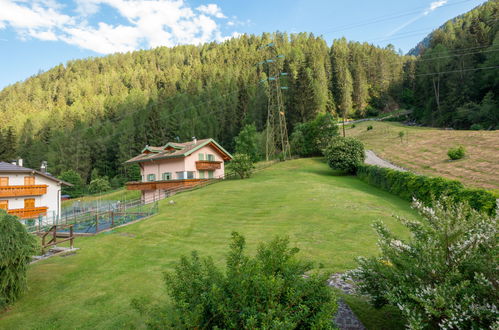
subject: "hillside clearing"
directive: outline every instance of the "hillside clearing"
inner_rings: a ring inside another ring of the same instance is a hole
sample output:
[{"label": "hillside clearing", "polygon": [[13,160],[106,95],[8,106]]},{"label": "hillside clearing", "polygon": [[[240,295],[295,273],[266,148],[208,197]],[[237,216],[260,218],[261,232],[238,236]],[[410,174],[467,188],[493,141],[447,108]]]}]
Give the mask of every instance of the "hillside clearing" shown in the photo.
[{"label": "hillside clearing", "polygon": [[[346,130],[346,135],[358,138],[363,141],[367,149],[371,149],[379,156],[397,165],[419,174],[434,176],[440,176],[461,181],[468,186],[495,190],[499,190],[499,131],[476,131],[446,130],[431,128],[405,126],[399,123],[369,121],[357,124],[352,129],[350,125]],[[466,150],[466,158],[456,161],[450,161],[447,155],[447,150],[460,145],[464,146]],[[399,136],[399,132],[405,132],[402,141]],[[369,125],[373,126],[372,130],[366,130]]]},{"label": "hillside clearing", "polygon": [[[162,276],[163,271],[172,269],[180,257],[195,249],[202,255],[212,255],[217,263],[222,263],[232,231],[238,231],[246,237],[249,249],[254,253],[257,243],[268,240],[277,235],[289,235],[292,244],[301,248],[299,256],[323,265],[326,272],[344,271],[355,267],[355,256],[377,254],[376,236],[370,224],[380,218],[397,234],[404,229],[391,215],[417,217],[407,202],[360,181],[353,176],[336,176],[321,159],[300,159],[275,165],[256,174],[251,179],[227,181],[171,197],[176,203],[172,207],[166,199],[160,203],[159,214],[141,222],[91,237],[78,238],[74,245],[80,249],[77,254],[65,257],[56,257],[36,263],[29,270],[30,289],[10,310],[0,316],[0,328],[15,329],[38,328],[113,328],[140,327],[141,317],[130,308],[130,299],[141,296],[151,297],[155,301],[162,301],[166,299]],[[361,319],[366,325],[369,319]]]}]

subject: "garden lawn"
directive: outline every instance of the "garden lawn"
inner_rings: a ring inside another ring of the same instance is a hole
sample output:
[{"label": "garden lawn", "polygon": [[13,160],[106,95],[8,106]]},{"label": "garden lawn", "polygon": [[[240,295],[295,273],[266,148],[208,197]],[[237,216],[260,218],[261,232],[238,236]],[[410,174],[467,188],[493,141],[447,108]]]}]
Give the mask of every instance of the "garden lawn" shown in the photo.
[{"label": "garden lawn", "polygon": [[[392,216],[397,215],[413,218],[417,216],[407,202],[358,180],[356,177],[335,175],[321,159],[299,159],[274,165],[245,180],[229,180],[192,191],[179,194],[161,202],[158,214],[140,222],[91,237],[77,238],[74,245],[81,249],[75,254],[63,257],[59,256],[33,264],[29,271],[29,291],[9,310],[0,315],[0,329],[67,329],[72,328],[115,329],[141,327],[143,319],[129,306],[132,298],[144,296],[160,302],[167,300],[161,273],[172,269],[181,256],[197,249],[202,256],[211,255],[218,264],[223,264],[231,232],[237,231],[245,236],[251,253],[255,251],[257,243],[269,240],[277,235],[289,235],[292,244],[301,248],[299,256],[323,265],[323,270],[330,272],[344,271],[355,267],[354,257],[377,254],[376,237],[370,223],[381,218],[395,233],[401,233],[403,228]],[[175,200],[175,205],[169,205],[169,200]],[[356,308],[362,313],[362,306]]]},{"label": "garden lawn", "polygon": [[[371,149],[379,156],[395,164],[406,168],[415,173],[433,176],[440,176],[461,181],[467,186],[482,188],[494,191],[499,194],[499,131],[446,130],[434,128],[405,126],[399,123],[368,121],[356,124],[354,128],[350,125],[346,126],[346,136],[358,138],[364,143],[367,149]],[[449,160],[447,153],[450,148],[454,148],[461,145],[466,148],[466,156],[462,159],[453,161]],[[400,132],[404,132],[402,139],[398,136]],[[367,126],[373,126],[372,130],[367,130]]]}]

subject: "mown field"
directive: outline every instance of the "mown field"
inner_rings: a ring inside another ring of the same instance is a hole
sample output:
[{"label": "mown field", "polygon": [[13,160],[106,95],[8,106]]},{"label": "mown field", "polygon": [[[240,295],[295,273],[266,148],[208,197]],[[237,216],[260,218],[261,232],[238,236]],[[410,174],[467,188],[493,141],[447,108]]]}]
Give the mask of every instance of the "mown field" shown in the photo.
[{"label": "mown field", "polygon": [[[419,174],[434,176],[440,176],[461,181],[467,186],[483,188],[499,192],[499,131],[477,131],[447,130],[432,128],[405,126],[399,123],[387,122],[370,122],[357,123],[354,128],[347,126],[346,135],[357,138],[364,142],[366,148],[373,150],[377,155],[397,165],[401,166]],[[447,150],[460,145],[464,146],[466,150],[466,155],[462,160],[450,161],[447,155]],[[399,138],[399,132],[404,132],[404,138]],[[366,131],[369,125],[373,126],[372,130]]]},{"label": "mown field", "polygon": [[[167,301],[161,273],[172,269],[181,256],[197,250],[203,255],[211,255],[217,263],[223,265],[231,232],[237,231],[246,236],[250,253],[254,252],[258,243],[269,240],[277,235],[288,235],[292,244],[299,247],[301,258],[312,260],[326,272],[341,272],[355,267],[355,256],[377,254],[376,237],[370,223],[381,218],[396,233],[404,233],[403,228],[392,215],[413,218],[417,216],[407,202],[362,182],[355,177],[337,175],[320,159],[300,159],[277,164],[257,173],[251,179],[226,181],[193,191],[173,196],[174,206],[167,200],[161,201],[159,214],[140,222],[91,237],[77,238],[74,245],[81,249],[75,254],[63,257],[57,256],[29,266],[29,290],[12,308],[0,315],[0,329],[74,329],[79,328],[108,329],[143,328],[143,321],[138,313],[129,306],[132,298],[144,296],[161,303]],[[400,327],[394,320],[394,310],[374,311],[358,297],[348,300],[367,326],[372,329],[387,329]]]}]

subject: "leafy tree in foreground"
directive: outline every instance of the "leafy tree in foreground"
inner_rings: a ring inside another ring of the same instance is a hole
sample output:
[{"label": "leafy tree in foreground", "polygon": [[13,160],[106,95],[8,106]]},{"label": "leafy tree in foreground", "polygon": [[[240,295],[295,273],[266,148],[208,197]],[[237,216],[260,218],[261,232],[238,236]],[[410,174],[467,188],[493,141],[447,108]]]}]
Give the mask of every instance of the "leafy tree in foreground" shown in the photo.
[{"label": "leafy tree in foreground", "polygon": [[62,194],[67,194],[74,198],[82,196],[84,193],[84,184],[82,179],[80,175],[75,171],[71,169],[62,173],[59,177],[62,180],[72,184],[74,186],[63,186],[62,189]]},{"label": "leafy tree in foreground", "polygon": [[111,188],[109,181],[106,177],[98,177],[90,182],[89,187],[89,192],[93,194],[100,193],[110,190]]},{"label": "leafy tree in foreground", "polygon": [[369,295],[377,308],[386,304],[397,305],[405,316],[411,329],[488,329],[498,325],[498,313],[497,304],[499,297],[497,286],[498,249],[497,244],[497,219],[475,211],[465,204],[455,205],[449,198],[434,202],[434,208],[429,208],[416,201],[412,205],[422,215],[422,220],[400,220],[412,234],[408,242],[395,237],[380,221],[373,225],[379,236],[378,244],[381,250],[381,257],[358,258],[359,268],[351,273],[354,279],[358,281],[361,292]]},{"label": "leafy tree in foreground", "polygon": [[[296,258],[299,248],[290,248],[288,239],[276,238],[268,243],[260,245],[254,258],[245,254],[245,239],[237,233],[232,233],[232,239],[224,270],[217,266],[212,258],[201,258],[194,251],[190,258],[182,257],[174,272],[165,274],[165,282],[173,304],[173,312],[163,313],[164,317],[156,315],[150,319],[149,326],[157,328],[220,329],[329,329],[333,328],[332,318],[337,308],[334,292],[327,286],[326,278],[318,275],[303,276],[313,268],[311,263],[302,261]],[[141,308],[135,300],[136,307]]]},{"label": "leafy tree in foreground", "polygon": [[27,280],[26,276],[28,265],[35,250],[35,239],[26,230],[24,226],[19,221],[17,217],[8,214],[4,211],[0,209],[0,310],[15,301],[23,292],[27,286]]},{"label": "leafy tree in foreground", "polygon": [[303,157],[316,156],[321,155],[323,150],[329,143],[333,137],[338,136],[338,127],[334,118],[331,114],[327,113],[328,114],[320,114],[316,116],[316,118],[310,121],[296,125],[296,126],[291,137],[291,142],[293,153],[297,154]]},{"label": "leafy tree in foreground", "polygon": [[359,165],[363,164],[365,157],[364,148],[363,144],[358,140],[353,138],[337,136],[339,137],[332,139],[328,147],[324,150],[324,154],[331,168],[344,171],[351,174],[355,173]]},{"label": "leafy tree in foreground", "polygon": [[259,152],[259,138],[255,124],[246,125],[235,138],[235,149],[236,153],[245,154],[249,155],[253,162],[260,160],[261,156]]},{"label": "leafy tree in foreground", "polygon": [[238,175],[242,179],[250,177],[253,169],[254,169],[254,165],[252,160],[250,156],[245,154],[235,154],[233,158],[227,166],[228,173],[233,173]]}]

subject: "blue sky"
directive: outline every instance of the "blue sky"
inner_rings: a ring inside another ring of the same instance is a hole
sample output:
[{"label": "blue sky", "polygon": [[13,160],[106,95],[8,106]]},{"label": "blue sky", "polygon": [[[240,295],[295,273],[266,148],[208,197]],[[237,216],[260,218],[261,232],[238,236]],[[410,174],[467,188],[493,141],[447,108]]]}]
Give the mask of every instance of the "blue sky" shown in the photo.
[{"label": "blue sky", "polygon": [[69,60],[161,46],[173,46],[179,44],[196,44],[209,41],[220,41],[242,33],[259,34],[263,32],[284,31],[291,33],[298,32],[312,32],[316,35],[322,35],[330,45],[333,39],[345,36],[348,40],[365,41],[383,46],[390,43],[405,53],[430,32],[446,21],[477,6],[486,1],[480,0],[317,0],[218,0],[206,1],[184,0],[0,0],[0,88],[21,80]]}]

